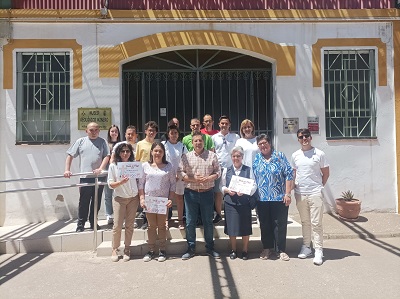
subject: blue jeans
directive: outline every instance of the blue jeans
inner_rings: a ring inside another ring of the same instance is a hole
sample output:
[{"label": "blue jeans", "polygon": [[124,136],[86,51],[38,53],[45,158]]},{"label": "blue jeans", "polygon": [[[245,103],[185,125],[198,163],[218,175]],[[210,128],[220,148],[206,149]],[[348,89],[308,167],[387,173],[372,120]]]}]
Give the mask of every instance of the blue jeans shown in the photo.
[{"label": "blue jeans", "polygon": [[110,189],[108,185],[105,185],[104,188],[104,194],[105,206],[106,216],[113,216],[113,205],[112,201],[113,189]]},{"label": "blue jeans", "polygon": [[213,224],[214,200],[214,193],[212,189],[208,191],[204,192],[199,192],[186,188],[185,189],[184,194],[184,198],[186,213],[186,237],[188,245],[190,249],[194,250],[196,245],[196,223],[198,215],[199,209],[200,209],[204,230],[204,235],[207,249],[212,250],[214,249],[214,240],[213,236],[214,230]]}]

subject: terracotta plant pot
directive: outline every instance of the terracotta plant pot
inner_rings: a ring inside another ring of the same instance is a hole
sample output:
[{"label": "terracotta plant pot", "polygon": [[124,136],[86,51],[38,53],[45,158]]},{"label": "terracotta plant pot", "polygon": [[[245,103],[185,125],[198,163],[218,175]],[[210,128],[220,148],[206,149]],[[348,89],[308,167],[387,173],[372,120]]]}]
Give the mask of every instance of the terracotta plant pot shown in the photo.
[{"label": "terracotta plant pot", "polygon": [[351,201],[346,201],[342,199],[336,199],[336,204],[337,212],[340,218],[347,221],[357,221],[359,217],[359,215],[361,208],[361,201],[354,199]]}]

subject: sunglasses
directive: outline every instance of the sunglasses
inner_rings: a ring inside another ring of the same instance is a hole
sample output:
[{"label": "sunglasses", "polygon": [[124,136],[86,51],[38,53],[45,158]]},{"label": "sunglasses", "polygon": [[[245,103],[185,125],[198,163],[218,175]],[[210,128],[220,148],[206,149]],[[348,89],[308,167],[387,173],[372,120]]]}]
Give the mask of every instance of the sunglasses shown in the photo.
[{"label": "sunglasses", "polygon": [[308,138],[311,136],[309,134],[305,134],[297,137],[299,138],[297,139],[301,139]]}]

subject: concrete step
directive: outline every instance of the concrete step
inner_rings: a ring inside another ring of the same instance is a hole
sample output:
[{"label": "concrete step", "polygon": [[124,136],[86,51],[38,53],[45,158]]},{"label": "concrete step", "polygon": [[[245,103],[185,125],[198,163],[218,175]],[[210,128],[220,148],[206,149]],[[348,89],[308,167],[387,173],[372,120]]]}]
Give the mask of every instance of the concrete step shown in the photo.
[{"label": "concrete step", "polygon": [[[95,240],[95,236],[93,231],[88,229],[88,223],[85,231],[80,233],[75,233],[76,225],[76,220],[70,220],[66,221],[58,221],[39,223],[35,223],[19,226],[0,227],[0,254],[6,253],[10,254],[25,253],[42,253],[63,252],[86,251],[96,250],[99,245],[100,249],[104,247],[109,248],[109,253],[105,253],[105,255],[111,254],[111,249],[112,231],[111,226],[107,224],[106,220],[100,220],[99,223],[102,229],[97,232],[97,240]],[[178,245],[170,245],[178,247],[175,251],[180,253],[182,249],[186,250],[185,231],[177,228],[178,224],[176,220],[171,220],[168,235],[169,244],[180,244]],[[143,250],[147,250],[147,246],[142,250],[143,245],[146,245],[147,237],[147,230],[135,229],[133,236],[132,251],[134,255],[141,255]],[[222,222],[215,226],[214,234],[216,241],[216,248],[224,248],[228,241],[227,237],[224,233],[224,223]],[[295,238],[301,237],[301,225],[289,218],[287,236]],[[253,228],[253,234],[250,238],[254,240],[260,237],[260,232],[256,217],[254,215]],[[200,226],[196,231],[197,236],[200,241],[203,237],[203,230]],[[197,249],[202,250],[203,246],[199,245]],[[124,235],[124,230],[122,233],[122,242]],[[138,244],[138,248],[136,249],[134,244]],[[107,244],[102,242],[110,242],[108,246]]]}]

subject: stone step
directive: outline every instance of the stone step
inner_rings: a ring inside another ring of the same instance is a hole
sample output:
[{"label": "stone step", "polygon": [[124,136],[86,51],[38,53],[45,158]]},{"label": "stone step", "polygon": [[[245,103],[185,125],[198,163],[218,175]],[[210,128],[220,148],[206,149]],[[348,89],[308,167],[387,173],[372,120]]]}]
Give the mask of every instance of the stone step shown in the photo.
[{"label": "stone step", "polygon": [[[99,223],[102,229],[97,232],[97,241],[92,230],[86,229],[84,232],[76,233],[76,220],[69,220],[67,221],[59,221],[39,223],[34,223],[22,226],[0,227],[0,254],[35,253],[69,252],[80,251],[88,251],[95,250],[102,242],[112,242],[112,230],[110,225],[107,225],[107,220],[100,220]],[[172,220],[168,235],[169,242],[173,244],[182,244],[178,251],[182,248],[186,248],[185,237],[185,230],[178,230],[176,221]],[[215,228],[214,233],[217,246],[223,246],[228,241],[227,237],[224,233],[224,223],[220,222]],[[290,237],[301,237],[301,225],[289,218],[287,236]],[[147,230],[135,229],[133,236],[133,241],[139,244],[146,244],[147,238]],[[250,239],[260,238],[260,233],[256,217],[253,217],[253,234]],[[203,238],[203,229],[199,226],[196,230],[196,234],[199,239]],[[111,243],[110,243],[109,248],[111,255]],[[124,230],[122,233],[122,241],[124,236]]]}]

